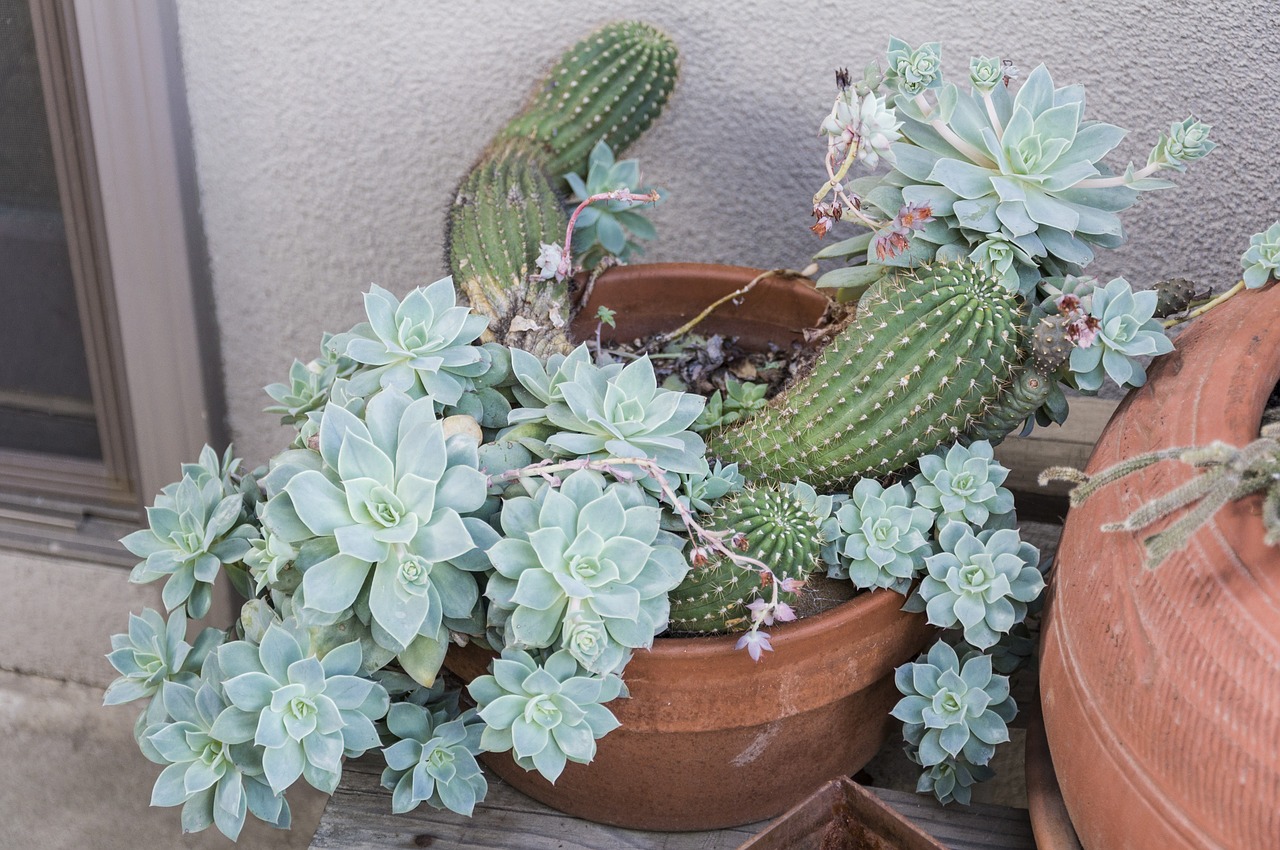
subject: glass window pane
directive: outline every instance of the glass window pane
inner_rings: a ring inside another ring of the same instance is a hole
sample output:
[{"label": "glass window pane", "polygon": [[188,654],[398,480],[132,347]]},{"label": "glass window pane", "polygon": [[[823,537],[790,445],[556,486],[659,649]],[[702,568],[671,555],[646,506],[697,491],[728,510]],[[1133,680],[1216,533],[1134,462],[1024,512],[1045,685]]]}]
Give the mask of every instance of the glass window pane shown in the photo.
[{"label": "glass window pane", "polygon": [[0,0],[0,447],[101,459],[89,374],[54,163],[53,148],[42,90],[33,30],[27,0]]}]

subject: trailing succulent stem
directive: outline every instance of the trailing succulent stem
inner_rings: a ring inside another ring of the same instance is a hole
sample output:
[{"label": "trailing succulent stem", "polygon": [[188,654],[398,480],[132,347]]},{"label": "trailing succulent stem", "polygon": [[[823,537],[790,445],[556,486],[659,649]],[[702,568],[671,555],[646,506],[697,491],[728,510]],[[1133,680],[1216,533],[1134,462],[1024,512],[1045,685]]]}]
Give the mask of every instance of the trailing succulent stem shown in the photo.
[{"label": "trailing succulent stem", "polygon": [[672,40],[654,27],[633,20],[611,23],[585,38],[564,54],[539,86],[528,107],[503,130],[500,137],[535,140],[549,152],[544,166],[560,188],[565,173],[587,174],[589,154],[598,142],[603,140],[617,156],[655,121],[671,94],[678,75],[678,52]]},{"label": "trailing succulent stem", "polygon": [[1018,429],[1046,402],[1054,386],[1056,378],[1039,371],[1033,361],[1029,360],[1018,369],[1009,388],[998,397],[966,431],[965,436],[966,441],[985,440],[997,445],[1009,434]]},{"label": "trailing succulent stem", "polygon": [[930,265],[877,283],[861,300],[858,317],[825,348],[810,373],[772,401],[766,409],[746,423],[708,435],[709,451],[725,463],[735,462],[748,478],[783,480],[802,479],[818,487],[836,486],[857,476],[881,477],[906,466],[946,441],[955,440],[982,417],[1004,388],[1019,357],[1021,319],[1014,297],[993,278],[968,263]]},{"label": "trailing succulent stem", "polygon": [[502,130],[460,186],[450,211],[447,240],[450,269],[458,286],[476,310],[491,317],[490,339],[543,356],[570,351],[566,328],[572,312],[571,293],[563,282],[538,276],[537,260],[543,245],[563,241],[567,223],[561,195],[565,173],[587,173],[591,151],[602,139],[618,154],[657,118],[676,81],[676,47],[664,34],[639,22],[619,22],[600,29],[569,50],[549,73],[524,111]]},{"label": "trailing succulent stem", "polygon": [[552,188],[543,164],[544,154],[533,144],[507,140],[493,145],[460,186],[449,215],[449,250],[451,271],[456,284],[476,311],[491,317],[489,332],[493,339],[507,345],[520,347],[542,356],[571,349],[565,329],[569,315],[565,285],[537,277],[536,259],[543,243],[561,240],[567,222],[560,199]]},{"label": "trailing succulent stem", "polygon": [[[670,592],[672,630],[680,632],[715,633],[746,629],[751,623],[750,603],[756,598],[771,596],[768,582],[802,581],[818,567],[822,511],[788,487],[747,489],[719,504],[707,525],[711,530],[732,535],[730,545],[749,558],[766,565],[773,575],[747,570],[727,557],[711,554],[705,564],[695,566],[676,589]],[[782,592],[778,601],[789,604],[795,594]],[[830,498],[823,504],[829,514]]]}]

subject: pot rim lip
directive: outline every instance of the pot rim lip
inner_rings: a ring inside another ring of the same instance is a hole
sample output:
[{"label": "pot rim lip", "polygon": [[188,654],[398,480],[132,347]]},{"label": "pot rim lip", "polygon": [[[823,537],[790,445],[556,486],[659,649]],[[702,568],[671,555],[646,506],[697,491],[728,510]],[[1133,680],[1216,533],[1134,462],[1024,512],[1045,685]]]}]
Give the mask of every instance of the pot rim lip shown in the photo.
[{"label": "pot rim lip", "polygon": [[[771,642],[798,643],[830,637],[834,630],[847,626],[859,619],[873,616],[885,608],[896,605],[900,609],[909,598],[887,588],[864,590],[853,597],[815,615],[768,627]],[[720,635],[698,636],[678,636],[658,635],[648,652],[657,657],[708,658],[739,651],[734,647],[737,641],[746,631]]]}]

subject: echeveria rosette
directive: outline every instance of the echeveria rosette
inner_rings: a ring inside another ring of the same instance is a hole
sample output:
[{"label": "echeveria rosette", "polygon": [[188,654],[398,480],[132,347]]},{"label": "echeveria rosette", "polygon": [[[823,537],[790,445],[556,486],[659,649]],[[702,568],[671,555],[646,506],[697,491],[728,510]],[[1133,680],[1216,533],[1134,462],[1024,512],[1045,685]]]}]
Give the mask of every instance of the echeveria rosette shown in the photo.
[{"label": "echeveria rosette", "polygon": [[621,725],[604,704],[624,694],[624,684],[617,675],[589,675],[566,650],[554,653],[540,666],[528,652],[508,647],[492,665],[492,674],[478,677],[467,687],[486,726],[481,735],[481,749],[490,752],[512,752],[515,762],[526,770],[536,770],[553,784],[568,761],[585,764],[594,758],[597,740]]},{"label": "echeveria rosette", "polygon": [[990,658],[980,654],[969,655],[962,661],[953,648],[944,641],[938,641],[926,655],[895,670],[895,685],[904,696],[890,713],[904,723],[904,737],[913,745],[920,764],[927,768],[960,758],[973,765],[985,765],[990,761],[995,745],[1009,740],[1007,723],[1015,710],[1009,694],[1009,678],[993,673]]},{"label": "echeveria rosette", "polygon": [[913,504],[913,495],[903,484],[895,484],[886,488],[873,479],[860,479],[849,497],[824,524],[823,535],[828,542],[823,553],[830,576],[849,579],[860,589],[888,588],[905,595],[932,548],[929,537],[936,514],[929,509]]},{"label": "echeveria rosette", "polygon": [[548,405],[547,416],[552,426],[561,430],[546,440],[547,445],[561,456],[574,457],[602,456],[651,458],[667,472],[684,473],[697,472],[705,452],[704,440],[690,429],[705,406],[705,398],[693,394],[659,388],[651,362],[647,356],[634,361],[612,376],[602,369],[592,366],[579,366],[572,380],[559,387],[565,401]]},{"label": "echeveria rosette", "polygon": [[1260,288],[1273,279],[1280,279],[1280,221],[1276,221],[1264,231],[1253,235],[1250,239],[1249,247],[1244,253],[1241,259],[1241,264],[1244,270],[1243,279],[1247,288]]},{"label": "echeveria rosette", "polygon": [[194,685],[166,682],[157,701],[163,704],[165,718],[148,727],[147,744],[142,750],[152,760],[165,765],[152,790],[151,806],[182,806],[182,832],[198,832],[214,825],[232,841],[238,837],[248,812],[277,828],[288,829],[291,821],[290,809],[283,794],[273,791],[264,778],[261,751],[249,743],[230,741],[218,724],[229,706],[216,678],[207,678]]},{"label": "echeveria rosette", "polygon": [[290,369],[288,383],[274,383],[263,389],[276,403],[265,408],[263,412],[280,414],[282,424],[297,425],[306,419],[306,414],[321,407],[327,402],[329,393],[337,375],[337,364],[321,365],[314,362],[309,364],[296,359]]},{"label": "echeveria rosette", "polygon": [[970,58],[970,83],[974,90],[980,93],[989,93],[1002,83],[1005,75],[1004,65],[999,58],[992,58],[981,56]]},{"label": "echeveria rosette", "polygon": [[938,529],[953,521],[970,524],[976,528],[988,526],[1009,514],[1015,509],[1012,492],[1002,486],[1009,473],[994,457],[994,450],[988,441],[976,441],[968,446],[956,444],[921,457],[918,463],[921,472],[911,480],[917,504],[936,513]]},{"label": "echeveria rosette", "polygon": [[927,573],[907,606],[908,610],[926,610],[929,623],[945,628],[962,627],[965,640],[980,650],[996,645],[1001,635],[1026,618],[1027,604],[1039,596],[1044,587],[1043,577],[1038,568],[1039,553],[1035,546],[1022,541],[1015,529],[988,530],[975,535],[967,524],[952,521],[943,527],[937,538],[942,551],[924,559]]},{"label": "echeveria rosette", "polygon": [[[972,787],[995,776],[995,771],[986,765],[974,765],[962,756],[947,759],[937,764],[924,768],[918,780],[916,788],[917,793],[932,793],[944,806],[954,801],[966,806],[972,802]],[[913,746],[908,745],[907,756],[919,765],[918,750]]]},{"label": "echeveria rosette", "polygon": [[820,133],[834,138],[833,149],[838,165],[848,154],[849,147],[856,141],[858,145],[856,158],[871,168],[876,167],[882,158],[891,163],[893,159],[891,145],[900,138],[899,130],[900,124],[895,112],[886,102],[886,97],[870,92],[861,95],[853,88],[842,90],[830,113],[820,126]]},{"label": "echeveria rosette", "polygon": [[1095,288],[1090,298],[1089,314],[1098,321],[1097,334],[1090,346],[1077,346],[1072,350],[1069,361],[1070,376],[1081,391],[1094,392],[1102,386],[1104,373],[1122,387],[1140,387],[1146,382],[1146,370],[1137,358],[1144,356],[1157,356],[1173,351],[1173,343],[1168,337],[1160,320],[1153,318],[1158,296],[1154,291],[1136,291],[1122,278],[1115,278],[1104,287]]},{"label": "echeveria rosette", "polygon": [[[584,267],[592,267],[607,255],[626,261],[641,253],[637,240],[651,240],[657,234],[652,224],[637,208],[639,201],[610,200],[591,204],[578,214],[572,242],[575,260]],[[637,194],[648,194],[653,189],[640,186],[639,162],[635,159],[617,161],[607,143],[602,138],[593,148],[588,159],[588,172],[585,181],[577,174],[565,174],[564,178],[574,193],[569,202],[574,206],[592,196],[622,190]]]},{"label": "echeveria rosette", "polygon": [[452,278],[444,278],[426,287],[414,289],[401,301],[388,291],[374,285],[364,298],[368,322],[357,325],[352,331],[333,337],[331,347],[362,366],[349,379],[351,393],[367,397],[381,388],[395,389],[415,396],[428,395],[441,404],[455,404],[465,391],[473,387],[473,380],[489,368],[490,354],[481,347],[472,344],[486,329],[488,320],[457,304]]},{"label": "echeveria rosette", "polygon": [[397,814],[410,811],[423,802],[437,809],[447,809],[469,817],[476,804],[484,799],[488,787],[475,756],[481,752],[481,736],[484,726],[473,709],[451,719],[447,712],[437,711],[409,702],[391,704],[386,720],[388,736],[396,741],[382,751],[387,764],[381,776],[381,785],[392,792],[392,811]]},{"label": "echeveria rosette", "polygon": [[169,611],[185,604],[187,612],[194,618],[203,617],[209,611],[213,583],[222,565],[237,563],[250,549],[250,540],[259,534],[252,524],[241,522],[244,503],[239,492],[227,494],[221,479],[207,475],[201,484],[187,474],[182,480],[157,497],[156,504],[146,510],[150,526],[127,536],[120,541],[131,553],[144,558],[131,572],[130,581],[144,583],[168,576],[162,592],[162,600]]},{"label": "echeveria rosette", "polygon": [[296,572],[289,569],[300,555],[298,549],[291,543],[263,528],[261,532],[262,536],[251,541],[251,548],[242,558],[253,580],[255,593],[260,593],[268,589],[286,589],[290,591],[296,589],[296,584],[300,579]]},{"label": "echeveria rosette", "polygon": [[1202,123],[1193,117],[1189,117],[1183,121],[1171,124],[1169,132],[1161,136],[1149,155],[1148,164],[1163,168],[1185,171],[1187,163],[1203,158],[1217,146],[1209,137],[1212,126]]},{"label": "echeveria rosette", "polygon": [[487,493],[486,477],[477,470],[476,447],[459,436],[447,442],[430,398],[412,400],[399,390],[384,390],[369,400],[363,421],[333,401],[325,407],[318,436],[319,457],[306,452],[279,465],[263,481],[272,495],[263,511],[262,522],[286,542],[299,547],[303,576],[298,613],[313,610],[336,620],[352,607],[367,586],[367,611],[378,643],[400,653],[420,636],[437,641],[445,617],[468,618],[480,594],[473,575],[451,563],[475,549],[473,537],[461,515],[481,508]]},{"label": "echeveria rosette", "polygon": [[909,97],[913,97],[942,84],[941,49],[938,42],[926,43],[914,49],[902,40],[890,37],[884,81],[887,86]]},{"label": "echeveria rosette", "polygon": [[[1124,131],[1110,124],[1083,120],[1084,92],[1080,86],[1055,87],[1048,69],[1039,65],[1013,97],[1004,86],[997,85],[984,96],[981,90],[957,94],[947,123],[952,139],[940,134],[932,124],[906,115],[902,131],[907,140],[893,146],[898,175],[889,181],[903,186],[902,195],[908,203],[923,204],[961,235],[960,244],[977,245],[1000,233],[1038,263],[1048,260],[1051,266],[1085,266],[1093,257],[1092,246],[1115,247],[1123,240],[1118,212],[1136,202],[1137,189],[1123,185],[1089,188],[1077,186],[1084,180],[1105,175],[1101,160],[1123,139]],[[1041,275],[1035,268],[1020,266],[1024,292]],[[1001,123],[1000,133],[993,124],[986,101]]]},{"label": "echeveria rosette", "polygon": [[224,676],[223,688],[231,706],[219,715],[212,729],[219,739],[233,745],[251,742],[262,750],[262,768],[267,781],[274,792],[281,793],[302,776],[314,787],[331,794],[339,782],[343,755],[357,756],[381,743],[373,722],[386,714],[389,698],[380,684],[357,675],[361,662],[360,644],[353,642],[331,650],[322,659],[305,655],[297,640],[284,626],[269,626],[260,646],[242,640],[226,644],[218,649],[218,660]]},{"label": "echeveria rosette", "polygon": [[596,369],[607,378],[615,377],[623,368],[623,363],[596,365],[593,362],[589,348],[583,343],[567,355],[553,354],[544,361],[520,349],[511,349],[511,368],[518,382],[512,388],[513,393],[522,406],[510,412],[509,421],[512,426],[523,423],[549,424],[546,408],[565,401],[562,391],[564,385],[573,380],[579,368]]},{"label": "echeveria rosette", "polygon": [[486,593],[504,620],[504,645],[526,648],[564,647],[586,668],[598,673],[613,672],[625,662],[632,649],[651,647],[654,636],[666,627],[669,615],[668,592],[679,584],[690,567],[681,553],[681,540],[659,530],[661,510],[634,485],[608,484],[602,474],[583,469],[568,475],[558,489],[545,485],[533,496],[505,500],[500,521],[504,536],[486,552],[496,572],[490,577]]},{"label": "echeveria rosette", "polygon": [[213,628],[204,629],[193,644],[186,642],[187,618],[181,608],[172,612],[167,622],[160,613],[148,608],[139,615],[130,615],[127,633],[111,636],[112,651],[106,658],[121,675],[109,685],[104,695],[104,705],[115,705],[155,695],[166,680],[191,685],[196,683],[205,657],[225,639],[225,633]]}]

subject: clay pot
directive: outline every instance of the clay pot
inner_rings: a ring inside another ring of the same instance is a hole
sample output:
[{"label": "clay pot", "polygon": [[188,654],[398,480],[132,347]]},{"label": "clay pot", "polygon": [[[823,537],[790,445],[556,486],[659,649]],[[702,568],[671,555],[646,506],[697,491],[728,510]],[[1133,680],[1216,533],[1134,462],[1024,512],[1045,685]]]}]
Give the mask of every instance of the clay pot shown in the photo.
[{"label": "clay pot", "polygon": [[[1082,844],[1090,850],[1269,848],[1280,846],[1280,550],[1264,544],[1258,496],[1228,504],[1178,553],[1153,572],[1145,569],[1141,539],[1149,533],[1101,533],[1099,525],[1126,517],[1136,507],[1186,481],[1192,473],[1181,462],[1163,462],[1104,489],[1069,514],[1061,541],[1042,644],[1041,692],[1048,742],[1066,806]],[[1256,439],[1264,406],[1280,375],[1280,285],[1241,294],[1196,321],[1177,342],[1176,350],[1156,363],[1145,386],[1129,395],[1103,433],[1088,467],[1093,473],[1145,451],[1221,440],[1239,446]]]},{"label": "clay pot", "polygon": [[[769,628],[774,649],[757,664],[734,646],[737,636],[656,639],[653,651],[637,651],[623,673],[632,697],[609,704],[622,726],[601,740],[591,765],[569,764],[554,786],[535,773],[519,768],[507,753],[485,757],[487,767],[527,795],[574,816],[623,827],[674,831],[722,828],[764,820],[783,813],[830,779],[857,771],[879,750],[893,722],[888,713],[898,698],[892,679],[893,668],[913,658],[934,633],[922,615],[901,612],[902,596],[886,591],[863,595],[812,618]],[[717,298],[752,280],[755,269],[685,265],[625,267],[602,276],[581,315],[591,317],[600,303],[618,311],[618,336],[637,336],[675,328]],[[791,341],[820,318],[826,299],[801,282],[771,280],[761,284],[736,308],[727,304],[708,321],[703,332],[731,333],[750,345]],[[445,667],[467,682],[486,671],[493,654],[473,646],[449,649]],[[594,333],[594,319],[584,329]]]}]

